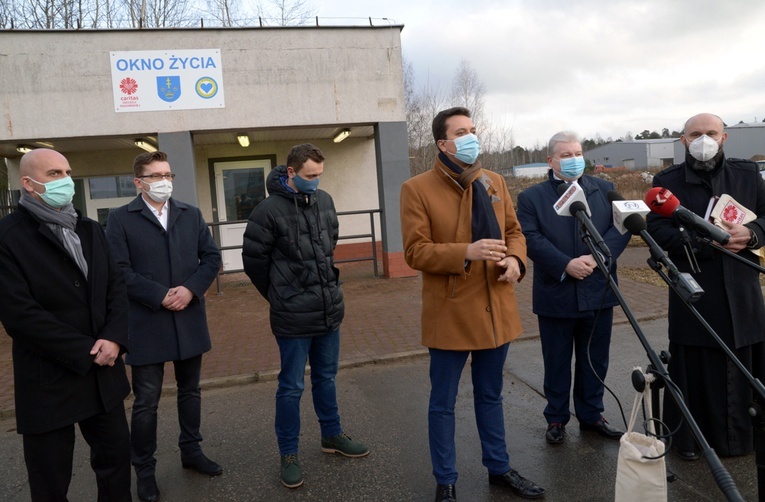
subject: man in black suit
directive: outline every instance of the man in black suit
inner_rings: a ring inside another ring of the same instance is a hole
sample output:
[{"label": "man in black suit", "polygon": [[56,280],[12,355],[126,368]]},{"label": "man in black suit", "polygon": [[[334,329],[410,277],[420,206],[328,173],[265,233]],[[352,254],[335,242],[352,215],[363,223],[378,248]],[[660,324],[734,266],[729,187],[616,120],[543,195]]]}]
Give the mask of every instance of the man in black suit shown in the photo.
[{"label": "man in black suit", "polygon": [[124,271],[130,300],[129,323],[129,355],[126,362],[131,365],[134,402],[131,421],[131,458],[136,472],[138,498],[144,501],[159,500],[159,490],[155,476],[157,436],[157,411],[162,388],[165,362],[173,362],[178,391],[177,399],[180,430],[179,443],[182,466],[213,477],[222,473],[222,467],[205,456],[200,447],[201,400],[200,385],[202,354],[212,349],[206,318],[204,296],[219,270],[222,256],[210,233],[199,209],[171,198],[173,174],[165,152],[158,152],[140,154],[134,161],[135,185],[141,192],[131,203],[111,212],[108,219],[106,233],[115,260]]},{"label": "man in black suit", "polygon": [[74,188],[70,167],[65,157],[54,150],[38,149],[25,154],[20,163],[22,194],[18,210],[0,220],[0,320],[13,340],[13,355],[17,430],[22,436],[32,501],[65,500],[71,480],[75,422],[91,448],[91,465],[96,475],[99,500],[131,501],[129,435],[123,402],[130,390],[122,357],[128,345],[127,319],[128,305],[124,278],[111,256],[102,230],[98,223],[79,215],[71,205]]}]

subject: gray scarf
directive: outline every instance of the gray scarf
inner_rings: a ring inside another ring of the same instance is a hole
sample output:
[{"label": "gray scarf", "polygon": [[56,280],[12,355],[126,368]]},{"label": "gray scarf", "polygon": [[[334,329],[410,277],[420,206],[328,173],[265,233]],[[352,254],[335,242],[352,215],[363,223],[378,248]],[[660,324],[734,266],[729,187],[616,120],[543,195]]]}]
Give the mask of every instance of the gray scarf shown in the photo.
[{"label": "gray scarf", "polygon": [[83,254],[81,242],[79,236],[74,232],[77,221],[77,215],[71,203],[70,203],[58,210],[51,208],[26,192],[24,192],[19,200],[19,204],[23,206],[32,213],[35,218],[48,226],[80,268],[86,278],[88,277],[88,266]]}]

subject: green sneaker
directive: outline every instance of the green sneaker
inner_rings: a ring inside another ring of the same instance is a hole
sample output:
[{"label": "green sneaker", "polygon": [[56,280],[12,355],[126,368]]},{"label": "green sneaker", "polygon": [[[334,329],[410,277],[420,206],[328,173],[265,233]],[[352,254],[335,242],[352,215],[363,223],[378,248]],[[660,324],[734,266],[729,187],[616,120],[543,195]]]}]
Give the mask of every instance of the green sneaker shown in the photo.
[{"label": "green sneaker", "polygon": [[297,488],[303,484],[303,477],[297,453],[284,456],[281,456],[281,480],[284,485],[289,488]]},{"label": "green sneaker", "polygon": [[350,437],[343,433],[330,437],[323,437],[321,441],[322,451],[326,453],[339,453],[347,457],[362,457],[369,454],[369,449],[363,444],[357,441],[353,441]]}]

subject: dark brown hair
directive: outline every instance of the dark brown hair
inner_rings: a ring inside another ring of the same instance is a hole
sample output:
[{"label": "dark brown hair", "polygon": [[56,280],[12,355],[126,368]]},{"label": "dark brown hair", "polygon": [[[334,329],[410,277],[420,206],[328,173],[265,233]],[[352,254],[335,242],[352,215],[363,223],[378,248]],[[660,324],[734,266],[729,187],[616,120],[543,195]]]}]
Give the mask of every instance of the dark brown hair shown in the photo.
[{"label": "dark brown hair", "polygon": [[153,152],[149,152],[143,153],[137,156],[134,160],[133,168],[136,177],[143,175],[144,167],[149,164],[156,161],[160,161],[162,162],[167,161],[167,153],[160,151]]},{"label": "dark brown hair", "polygon": [[318,163],[323,162],[325,159],[320,149],[314,145],[309,143],[294,145],[290,150],[287,157],[287,166],[293,168],[296,173],[300,171],[307,160],[312,160]]},{"label": "dark brown hair", "polygon": [[461,107],[454,107],[439,112],[434,119],[432,125],[432,130],[435,143],[446,138],[446,132],[447,128],[446,123],[447,119],[453,116],[460,115],[470,118],[470,112],[467,108]]}]

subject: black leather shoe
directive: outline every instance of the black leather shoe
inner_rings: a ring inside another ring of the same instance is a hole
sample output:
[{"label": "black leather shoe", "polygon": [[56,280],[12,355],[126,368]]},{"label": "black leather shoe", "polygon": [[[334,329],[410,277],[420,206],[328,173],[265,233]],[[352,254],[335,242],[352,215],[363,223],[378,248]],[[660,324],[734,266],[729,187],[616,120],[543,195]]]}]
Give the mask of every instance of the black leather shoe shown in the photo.
[{"label": "black leather shoe", "polygon": [[624,432],[612,427],[602,416],[600,420],[593,424],[579,423],[580,430],[585,431],[593,431],[606,438],[615,440],[619,440],[624,433]]},{"label": "black leather shoe", "polygon": [[565,436],[565,425],[558,423],[552,423],[548,425],[548,427],[545,436],[546,441],[551,444],[558,444],[563,443]]},{"label": "black leather shoe", "polygon": [[531,481],[523,477],[516,471],[512,469],[501,475],[493,475],[489,474],[489,480],[490,484],[504,486],[510,488],[513,493],[522,498],[531,499],[535,499],[543,497],[546,490]]},{"label": "black leather shoe", "polygon": [[454,484],[438,484],[437,486],[435,502],[456,502],[456,489]]},{"label": "black leather shoe", "polygon": [[202,474],[213,476],[218,476],[224,471],[220,465],[206,457],[202,452],[197,455],[189,458],[182,458],[182,467],[185,469],[192,469]]},{"label": "black leather shoe", "polygon": [[695,451],[690,451],[676,450],[675,452],[679,458],[685,461],[694,461],[699,459],[699,454]]},{"label": "black leather shoe", "polygon": [[137,480],[137,494],[140,501],[145,502],[154,502],[159,501],[160,495],[155,475],[139,478]]}]

